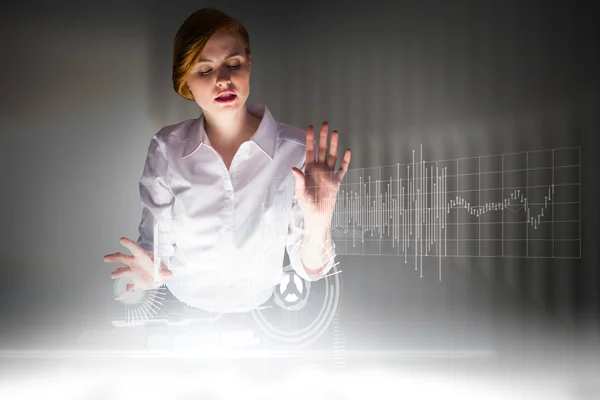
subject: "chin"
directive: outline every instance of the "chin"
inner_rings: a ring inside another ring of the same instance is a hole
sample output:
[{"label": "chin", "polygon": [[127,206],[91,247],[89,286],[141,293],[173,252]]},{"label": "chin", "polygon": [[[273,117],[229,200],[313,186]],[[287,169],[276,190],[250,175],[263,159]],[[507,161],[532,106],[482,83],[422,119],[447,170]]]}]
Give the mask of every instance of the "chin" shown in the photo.
[{"label": "chin", "polygon": [[216,102],[211,105],[211,107],[214,113],[219,113],[223,112],[227,113],[236,112],[240,110],[245,104],[245,100],[244,99],[236,98],[236,100],[231,103],[227,104],[222,104],[216,103]]}]

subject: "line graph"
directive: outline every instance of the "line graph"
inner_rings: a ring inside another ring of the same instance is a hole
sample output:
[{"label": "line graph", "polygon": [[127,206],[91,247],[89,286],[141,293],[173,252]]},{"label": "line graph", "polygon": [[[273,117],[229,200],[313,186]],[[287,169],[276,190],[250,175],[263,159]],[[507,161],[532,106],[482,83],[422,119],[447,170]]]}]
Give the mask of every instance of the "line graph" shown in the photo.
[{"label": "line graph", "polygon": [[339,191],[332,223],[332,231],[337,254],[356,255],[386,255],[403,256],[405,263],[414,262],[416,270],[425,257],[447,257],[581,258],[580,192],[581,188],[581,147],[573,147],[434,161],[425,161],[421,147],[419,153],[413,150],[411,163],[349,170]]}]

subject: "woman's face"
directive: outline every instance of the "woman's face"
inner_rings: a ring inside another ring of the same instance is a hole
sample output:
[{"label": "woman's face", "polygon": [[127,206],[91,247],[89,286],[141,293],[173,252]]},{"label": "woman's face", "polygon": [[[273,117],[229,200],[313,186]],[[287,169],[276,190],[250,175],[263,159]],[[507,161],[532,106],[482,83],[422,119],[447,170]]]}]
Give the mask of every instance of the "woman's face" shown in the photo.
[{"label": "woman's face", "polygon": [[[230,34],[223,32],[216,32],[207,42],[199,57],[199,61],[192,69],[187,78],[187,84],[197,104],[206,112],[212,115],[221,115],[225,113],[235,113],[244,105],[249,95],[250,87],[250,75],[251,57],[247,57],[243,45]],[[216,99],[220,93],[227,90],[233,91],[236,95],[233,101],[224,102]]]}]

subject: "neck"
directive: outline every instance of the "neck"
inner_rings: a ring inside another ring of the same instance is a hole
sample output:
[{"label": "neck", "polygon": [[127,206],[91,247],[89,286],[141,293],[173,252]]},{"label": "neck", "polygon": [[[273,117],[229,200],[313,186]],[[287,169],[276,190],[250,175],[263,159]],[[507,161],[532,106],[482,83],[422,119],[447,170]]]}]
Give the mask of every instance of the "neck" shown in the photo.
[{"label": "neck", "polygon": [[204,127],[207,135],[212,144],[231,144],[246,140],[254,133],[253,126],[256,118],[248,112],[245,104],[237,112],[223,116],[215,116],[204,112]]}]

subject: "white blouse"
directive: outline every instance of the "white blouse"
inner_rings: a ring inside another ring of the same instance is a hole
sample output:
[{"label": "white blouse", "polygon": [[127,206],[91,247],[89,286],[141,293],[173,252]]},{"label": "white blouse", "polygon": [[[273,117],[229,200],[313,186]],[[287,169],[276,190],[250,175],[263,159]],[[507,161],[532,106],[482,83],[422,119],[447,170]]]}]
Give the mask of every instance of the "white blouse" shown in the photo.
[{"label": "white blouse", "polygon": [[165,127],[152,137],[139,185],[142,208],[138,244],[152,255],[158,253],[161,261],[168,266],[175,276],[165,284],[178,299],[191,306],[214,312],[238,312],[255,308],[267,301],[283,276],[284,251],[287,250],[292,268],[302,279],[315,280],[325,276],[334,264],[335,246],[327,266],[316,279],[308,276],[299,257],[304,237],[304,219],[294,193],[294,177],[290,168],[296,167],[304,171],[306,152],[305,148],[306,134],[302,129],[275,121],[265,104],[247,104],[248,111],[262,120],[254,137],[241,145],[234,157],[228,171],[221,157],[211,146],[205,131],[203,116]]}]

